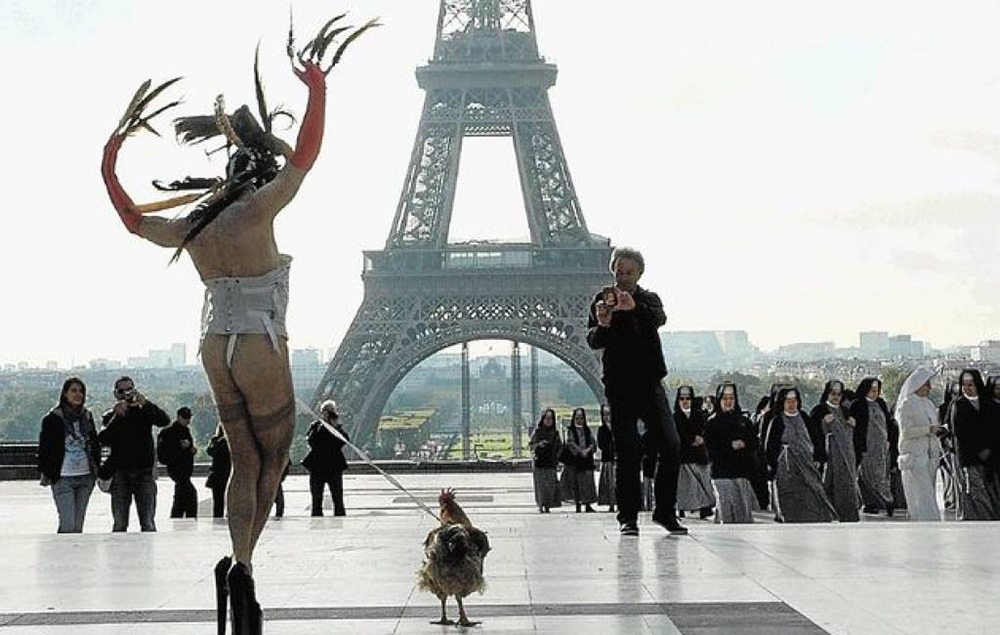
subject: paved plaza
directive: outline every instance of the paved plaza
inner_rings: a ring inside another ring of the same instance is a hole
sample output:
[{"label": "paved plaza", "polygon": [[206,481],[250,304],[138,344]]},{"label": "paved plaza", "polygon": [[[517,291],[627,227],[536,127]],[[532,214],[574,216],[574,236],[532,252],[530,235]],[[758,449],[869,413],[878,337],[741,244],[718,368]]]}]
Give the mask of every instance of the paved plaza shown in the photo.
[{"label": "paved plaza", "polygon": [[[484,622],[471,633],[871,633],[994,633],[1000,623],[1000,604],[996,600],[996,556],[1000,551],[1000,525],[985,523],[923,523],[872,521],[851,525],[780,525],[765,521],[751,526],[719,526],[688,518],[689,537],[672,537],[642,517],[640,538],[620,538],[612,513],[575,514],[571,506],[544,516],[534,508],[530,473],[402,474],[401,482],[433,506],[439,488],[452,486],[475,524],[488,532],[494,549],[486,560],[487,591],[467,601],[470,618]],[[210,519],[209,491],[202,488],[199,520],[169,520],[172,483],[159,479],[158,534],[111,534],[110,498],[95,489],[84,535],[55,535],[55,510],[48,490],[32,482],[0,482],[0,634],[214,633],[212,565],[228,548],[225,521]],[[461,629],[428,624],[437,617],[437,599],[415,588],[423,538],[435,522],[379,476],[347,474],[345,481],[348,518],[310,518],[307,478],[293,475],[286,482],[286,518],[270,523],[257,550],[255,570],[268,633],[453,633]],[[139,529],[134,514],[130,529]]]}]

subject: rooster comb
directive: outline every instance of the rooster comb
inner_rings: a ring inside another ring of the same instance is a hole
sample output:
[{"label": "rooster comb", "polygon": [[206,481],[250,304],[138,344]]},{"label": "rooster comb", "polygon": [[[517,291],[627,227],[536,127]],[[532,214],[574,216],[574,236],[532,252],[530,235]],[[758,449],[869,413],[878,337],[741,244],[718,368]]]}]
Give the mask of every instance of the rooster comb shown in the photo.
[{"label": "rooster comb", "polygon": [[439,498],[439,503],[443,504],[447,502],[453,502],[455,499],[455,491],[450,488],[442,489]]}]

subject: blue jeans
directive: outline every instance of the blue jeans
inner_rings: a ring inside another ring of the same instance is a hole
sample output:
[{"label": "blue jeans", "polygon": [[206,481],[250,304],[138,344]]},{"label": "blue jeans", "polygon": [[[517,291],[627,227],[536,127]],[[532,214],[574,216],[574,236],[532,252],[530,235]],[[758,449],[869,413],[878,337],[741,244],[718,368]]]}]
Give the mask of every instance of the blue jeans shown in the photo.
[{"label": "blue jeans", "polygon": [[113,523],[113,532],[124,532],[128,528],[131,503],[134,497],[141,530],[145,532],[151,532],[156,531],[154,516],[155,516],[157,490],[152,468],[144,469],[119,470],[115,472],[111,488]]},{"label": "blue jeans", "polygon": [[59,519],[58,533],[82,533],[87,508],[95,483],[95,478],[91,475],[61,477],[51,488]]}]

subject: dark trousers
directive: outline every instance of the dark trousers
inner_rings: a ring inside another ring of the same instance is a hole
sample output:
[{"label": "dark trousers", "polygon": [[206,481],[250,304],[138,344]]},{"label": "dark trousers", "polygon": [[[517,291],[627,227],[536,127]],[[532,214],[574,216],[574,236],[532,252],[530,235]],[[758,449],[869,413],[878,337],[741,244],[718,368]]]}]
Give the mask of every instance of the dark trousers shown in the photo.
[{"label": "dark trousers", "polygon": [[113,532],[124,532],[128,528],[131,503],[134,497],[141,530],[145,532],[156,531],[155,518],[157,488],[152,468],[139,469],[117,470],[114,475],[111,488],[111,499],[113,518]]},{"label": "dark trousers", "polygon": [[212,487],[213,505],[213,518],[222,518],[225,514],[226,485],[225,484],[221,486]]},{"label": "dark trousers", "polygon": [[174,479],[174,496],[170,516],[172,518],[197,518],[197,491],[191,480],[190,476]]},{"label": "dark trousers", "polygon": [[346,516],[343,497],[343,472],[332,472],[327,474],[310,474],[310,489],[312,497],[312,516],[323,516],[322,507],[324,488],[329,487],[333,503],[335,516]]},{"label": "dark trousers", "polygon": [[616,492],[618,507],[617,520],[622,523],[633,523],[637,521],[641,501],[640,480],[641,459],[637,421],[642,418],[647,430],[647,442],[656,447],[657,463],[654,485],[655,508],[652,515],[660,521],[674,518],[679,467],[679,439],[662,385],[658,381],[655,386],[643,391],[631,390],[627,392],[612,391],[607,394],[611,411],[611,421],[616,453]]}]

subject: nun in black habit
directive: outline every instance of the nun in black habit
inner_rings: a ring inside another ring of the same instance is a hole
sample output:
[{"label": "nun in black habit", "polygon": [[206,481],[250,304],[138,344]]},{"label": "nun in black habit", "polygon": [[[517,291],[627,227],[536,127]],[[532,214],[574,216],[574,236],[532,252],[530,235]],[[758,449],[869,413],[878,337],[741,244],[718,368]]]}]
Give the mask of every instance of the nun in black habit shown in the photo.
[{"label": "nun in black habit", "polygon": [[737,386],[731,383],[723,383],[717,388],[716,399],[718,407],[707,423],[705,429],[705,438],[711,465],[711,475],[717,498],[715,523],[750,523],[754,521],[753,514],[758,502],[751,482],[758,470],[757,460],[759,444],[753,424],[742,412],[739,404]]},{"label": "nun in black habit", "polygon": [[679,454],[680,466],[677,490],[677,509],[681,517],[688,511],[699,511],[700,518],[705,519],[712,515],[715,499],[709,468],[709,458],[704,438],[705,410],[695,407],[694,389],[690,386],[680,386],[677,390],[674,403],[673,419],[680,441],[680,450]]},{"label": "nun in black habit", "polygon": [[882,382],[876,378],[865,378],[860,383],[856,391],[856,398],[850,408],[849,415],[857,422],[854,431],[854,443],[856,458],[859,464],[859,484],[866,513],[876,513],[883,509],[891,517],[895,506],[890,477],[890,468],[892,441],[898,438],[898,429],[882,396]]},{"label": "nun in black habit", "polygon": [[841,522],[856,522],[860,520],[861,497],[858,487],[854,440],[855,420],[851,418],[842,403],[844,384],[836,379],[826,383],[819,402],[810,413],[811,428],[814,432],[811,436],[815,445],[823,447],[822,452],[814,452],[814,457],[824,462],[823,481],[824,489]]},{"label": "nun in black habit", "polygon": [[801,395],[796,387],[784,387],[777,392],[775,403],[780,410],[773,416],[768,427],[766,443],[766,450],[771,477],[774,483],[772,502],[778,522],[829,522],[837,519],[837,514],[826,495],[819,472],[813,460],[814,447],[806,424],[806,416],[802,411]]},{"label": "nun in black habit", "polygon": [[958,520],[1000,520],[1000,457],[996,431],[991,426],[991,422],[995,427],[997,414],[992,395],[988,394],[980,372],[975,369],[965,369],[960,376],[961,395],[953,401],[950,411],[950,427],[954,435],[959,466],[958,479]]},{"label": "nun in black habit", "polygon": [[938,411],[938,421],[940,428],[940,437],[942,452],[939,469],[943,490],[944,509],[955,511],[957,503],[957,486],[956,475],[959,470],[957,459],[955,453],[954,438],[950,426],[950,409],[955,400],[961,393],[961,388],[958,381],[948,383],[944,395],[944,400]]}]

